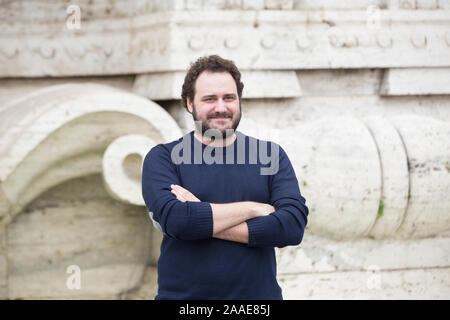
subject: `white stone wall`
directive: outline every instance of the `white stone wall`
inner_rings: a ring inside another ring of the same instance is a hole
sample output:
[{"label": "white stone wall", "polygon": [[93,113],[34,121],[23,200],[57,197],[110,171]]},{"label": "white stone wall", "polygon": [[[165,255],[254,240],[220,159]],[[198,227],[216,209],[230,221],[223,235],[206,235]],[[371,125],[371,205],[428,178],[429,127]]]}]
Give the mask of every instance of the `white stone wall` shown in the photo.
[{"label": "white stone wall", "polygon": [[[198,0],[78,1],[74,8],[64,1],[21,1],[0,1],[0,172],[0,217],[10,217],[0,221],[0,298],[105,298],[152,299],[156,291],[155,265],[160,237],[152,227],[142,203],[114,186],[127,184],[135,189],[134,163],[127,163],[121,175],[111,175],[134,149],[120,153],[113,148],[120,137],[135,133],[162,143],[169,138],[162,134],[165,125],[178,134],[192,130],[192,117],[180,106],[180,92],[185,70],[198,56],[215,53],[234,60],[242,70],[244,83],[243,118],[239,129],[248,134],[277,141],[287,149],[310,209],[309,223],[302,245],[278,250],[278,277],[286,299],[448,299],[450,295],[450,197],[450,2],[446,0],[348,0],[344,1],[310,0]],[[46,132],[58,117],[41,119],[32,112],[47,104],[49,110],[77,110],[85,101],[93,102],[91,110],[112,111],[133,109],[137,109],[123,118],[127,124],[108,131],[121,118],[116,114],[81,117],[90,110],[88,106],[73,122],[61,122],[61,130]],[[79,263],[82,274],[82,290],[67,290],[67,265]],[[76,145],[96,149],[95,154],[81,153],[75,162],[69,157]],[[144,102],[119,92],[126,92],[158,102],[160,110],[152,103],[153,120]],[[92,82],[124,91],[105,89],[102,95],[92,95]],[[48,138],[31,148],[34,136],[45,131]],[[79,132],[81,139],[75,143],[67,139],[68,132]],[[99,135],[101,143],[89,142],[89,135]],[[26,183],[26,172],[33,172],[36,178]],[[49,86],[68,84],[66,92]],[[19,132],[31,139],[18,139]],[[105,157],[108,147],[113,158]]]},{"label": "white stone wall", "polygon": [[[123,298],[140,286],[145,276],[146,265],[150,261],[152,228],[142,207],[130,206],[113,200],[104,189],[101,175],[95,175],[73,180],[50,190],[44,194],[19,215],[9,226],[4,238],[7,248],[8,265],[7,270],[7,286],[3,289],[2,296],[12,299],[24,298],[63,299],[112,299]],[[79,289],[68,289],[67,282],[70,276],[67,271],[71,265],[79,266],[81,278]]]}]

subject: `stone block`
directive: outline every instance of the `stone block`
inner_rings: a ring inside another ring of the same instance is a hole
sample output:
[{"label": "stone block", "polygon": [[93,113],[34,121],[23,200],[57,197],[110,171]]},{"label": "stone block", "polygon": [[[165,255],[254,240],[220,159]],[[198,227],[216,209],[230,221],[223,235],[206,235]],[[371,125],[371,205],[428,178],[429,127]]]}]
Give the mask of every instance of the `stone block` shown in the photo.
[{"label": "stone block", "polygon": [[[262,98],[289,98],[301,96],[301,89],[294,71],[269,71],[242,71],[242,80],[245,86],[243,92],[243,99]],[[186,72],[167,72],[163,73],[159,73],[142,75],[138,75],[132,90],[138,94],[149,98],[153,100],[176,100],[181,99],[181,90]]]},{"label": "stone block", "polygon": [[403,240],[405,239],[362,239],[350,241],[335,241],[314,235],[307,228],[304,238],[299,247],[288,247],[277,250],[278,275],[329,272],[367,271],[374,268],[387,271],[398,270],[444,268],[450,266],[450,255],[447,249],[450,244],[450,238],[446,236],[438,236],[434,238]]},{"label": "stone block", "polygon": [[279,278],[280,287],[282,287],[284,299],[289,300],[320,299],[335,299],[339,300],[354,299],[386,300],[395,299],[416,300],[431,299],[446,300],[450,295],[450,279],[448,275],[450,268],[444,268],[442,269],[414,270],[384,271],[373,270],[362,272],[340,272],[291,275]]},{"label": "stone block", "polygon": [[[39,207],[32,203],[28,212],[21,213],[8,227],[8,298],[49,298],[104,297],[117,298],[123,293],[133,289],[139,285],[149,259],[151,242],[150,233],[152,227],[149,219],[142,207],[124,205],[108,199],[94,198],[87,201],[80,200],[62,201],[58,199],[59,192],[51,190],[41,197],[54,204],[49,206],[41,199]],[[69,278],[68,267],[73,265],[78,266],[80,270],[81,289],[74,289],[66,285]],[[60,188],[71,191],[74,199],[84,192],[77,188],[83,188],[83,183],[68,182]],[[87,179],[83,182],[94,184],[97,189],[102,189],[102,179],[98,176]]]},{"label": "stone block", "polygon": [[266,0],[264,1],[265,9],[274,10],[289,10],[293,9],[294,3],[294,1],[292,0]]},{"label": "stone block", "polygon": [[[407,68],[397,69],[389,69],[384,73],[381,85],[380,92],[381,95],[446,95],[450,94],[450,86],[448,85],[450,82],[450,68]],[[450,42],[450,35],[449,37],[449,44]]]}]

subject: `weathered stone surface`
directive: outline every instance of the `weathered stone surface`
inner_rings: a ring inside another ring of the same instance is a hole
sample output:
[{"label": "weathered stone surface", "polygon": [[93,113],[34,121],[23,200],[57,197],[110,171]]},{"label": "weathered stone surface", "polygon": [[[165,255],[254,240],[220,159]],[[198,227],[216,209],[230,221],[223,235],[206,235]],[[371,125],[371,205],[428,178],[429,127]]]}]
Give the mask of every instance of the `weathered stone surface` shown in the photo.
[{"label": "weathered stone surface", "polygon": [[6,299],[8,296],[8,278],[7,257],[6,242],[5,240],[6,236],[4,232],[0,232],[0,299]]},{"label": "weathered stone surface", "polygon": [[[243,99],[258,98],[291,98],[301,96],[301,89],[294,71],[242,71],[242,76],[241,80],[244,82],[245,88],[243,95]],[[179,72],[170,72],[141,75],[137,76],[136,80],[133,87],[133,92],[149,98],[153,100],[176,100],[181,98],[181,90],[184,80],[185,72]]]},{"label": "weathered stone surface", "polygon": [[152,74],[138,75],[135,82],[133,86],[133,92],[139,95],[147,97],[151,99],[158,100],[166,100],[181,99],[181,88],[184,80],[185,72],[167,72],[163,73],[158,73]]},{"label": "weathered stone surface", "polygon": [[143,279],[137,288],[126,293],[121,296],[123,299],[144,300],[149,300],[154,298],[157,294],[158,285],[157,282],[157,270],[155,266],[148,266],[146,270],[145,269],[145,274]]},{"label": "weathered stone surface", "polygon": [[104,152],[102,165],[105,187],[113,198],[117,199],[123,202],[141,206],[146,206],[142,194],[142,164],[148,151],[156,145],[155,141],[143,135],[137,135],[135,134],[122,136],[113,141]]},{"label": "weathered stone surface", "polygon": [[[374,23],[370,23],[371,15],[365,10],[346,10],[328,9],[324,10],[209,10],[196,12],[196,19],[192,19],[192,11],[164,11],[153,13],[144,13],[131,17],[123,16],[83,21],[83,27],[72,29],[67,27],[65,21],[44,24],[31,21],[27,22],[23,32],[19,31],[17,22],[3,22],[1,26],[0,43],[0,76],[6,77],[21,76],[65,76],[111,74],[128,74],[185,70],[187,65],[201,55],[216,53],[235,60],[240,68],[250,70],[280,70],[341,68],[449,67],[448,12],[444,10],[381,10]],[[102,40],[102,45],[98,46],[99,36]],[[28,41],[20,41],[21,36]]]},{"label": "weathered stone surface", "polygon": [[[110,199],[102,187],[102,180],[100,174],[68,182],[49,191],[30,205],[29,209],[22,213],[8,226],[7,239],[8,255],[8,276],[9,298],[47,298],[106,297],[115,298],[140,285],[150,254],[152,227],[145,212],[142,207],[124,205]],[[81,289],[71,289],[65,286],[70,275],[66,272],[69,265],[78,265],[81,270]]]},{"label": "weathered stone surface", "polygon": [[402,142],[402,138],[387,118],[371,117],[364,120],[376,143],[381,166],[382,180],[382,193],[375,223],[370,232],[370,235],[377,238],[382,238],[395,235],[402,222],[407,211],[409,186],[409,177],[407,161],[407,154]]},{"label": "weathered stone surface", "polygon": [[406,69],[388,69],[384,75],[382,85],[379,92],[383,95],[422,95],[433,94],[437,95],[442,94],[450,94],[450,89],[448,85],[450,82],[450,68],[440,68],[436,69],[422,68],[410,68]]},{"label": "weathered stone surface", "polygon": [[279,283],[283,290],[283,295],[285,300],[310,299],[335,299],[339,300],[346,299],[412,299],[416,300],[429,299],[447,299],[450,295],[450,283],[448,275],[450,271],[450,268],[437,268],[439,269],[414,270],[384,271],[380,272],[377,270],[361,272],[339,272],[291,275],[279,278]]},{"label": "weathered stone surface", "polygon": [[[349,116],[361,119],[371,116],[391,118],[410,114],[422,117],[427,117],[446,122],[450,122],[450,110],[447,96],[394,96],[384,97],[354,92],[348,96],[331,91],[337,86],[323,81],[322,95],[318,92],[308,92],[304,88],[302,97],[291,99],[258,99],[243,101],[242,111],[246,118],[270,129],[292,126],[301,126],[305,123],[319,119],[325,116],[334,117]],[[180,102],[173,102],[174,106],[181,108]],[[191,121],[192,115],[186,119]]]},{"label": "weathered stone surface", "polygon": [[[128,5],[119,0],[100,1],[78,0],[75,5],[79,8],[80,17],[84,21],[91,21],[95,19],[106,19],[132,17],[138,14],[169,11],[184,11],[245,10],[318,10],[343,9],[364,10],[372,6],[380,10],[391,9],[400,9],[407,10],[424,9],[429,10],[450,8],[450,2],[446,0],[352,0],[339,1],[319,0],[203,0],[134,0],[132,5]],[[0,3],[0,17],[2,21],[14,22],[20,19],[24,21],[47,22],[67,21],[75,12],[73,4],[62,1],[58,2],[47,0],[42,0],[38,2],[31,0],[24,0],[20,1],[8,1]]]},{"label": "weathered stone surface", "polygon": [[12,101],[25,96],[36,90],[55,85],[80,83],[84,84],[89,83],[93,83],[105,85],[124,90],[131,91],[135,77],[133,76],[118,76],[116,77],[74,77],[66,78],[62,77],[54,78],[40,78],[34,79],[26,78],[0,79],[0,112]]},{"label": "weathered stone surface", "polygon": [[194,129],[194,122],[193,117],[182,104],[181,101],[171,101],[167,103],[165,107],[166,109],[171,115],[180,127],[183,132],[185,133]]},{"label": "weathered stone surface", "polygon": [[333,241],[306,233],[302,243],[299,247],[288,247],[277,250],[278,277],[285,299],[447,299],[450,293],[450,280],[448,276],[450,260],[449,248],[450,244],[450,238],[445,234],[434,238],[410,240],[406,241],[402,239],[390,240],[383,240],[363,239],[355,241]]},{"label": "weathered stone surface", "polygon": [[[79,85],[74,84],[46,88],[31,94],[4,107],[0,121],[0,152],[2,156],[0,162],[0,176],[3,192],[11,206],[9,217],[14,216],[30,201],[44,191],[55,185],[76,177],[102,172],[102,154],[110,143],[120,136],[132,133],[144,135],[155,141],[170,141],[180,136],[181,132],[175,122],[166,111],[154,103],[126,92],[104,86],[91,84]],[[5,225],[9,222],[4,219],[1,224]]]},{"label": "weathered stone surface", "polygon": [[[9,200],[4,193],[3,188],[2,190],[2,185],[0,182],[0,224],[2,220],[6,220],[10,219],[11,204]],[[0,233],[1,234],[2,234],[1,230]]]},{"label": "weathered stone surface", "polygon": [[298,80],[302,89],[302,96],[345,96],[378,95],[380,84],[380,77],[383,70],[377,69],[355,69],[333,70],[328,69],[324,70],[301,70],[297,71]]},{"label": "weathered stone surface", "polygon": [[365,125],[356,119],[340,117],[341,118],[325,118],[306,124],[300,128],[294,127],[281,129],[281,138],[279,142],[290,156],[293,165],[302,191],[305,196],[310,212],[308,224],[310,232],[335,239],[351,239],[366,236],[374,224],[381,194],[381,169],[376,146],[370,133]]},{"label": "weathered stone surface", "polygon": [[447,230],[450,223],[450,182],[450,139],[450,123],[416,116],[405,116],[392,119],[403,140],[408,156],[408,163],[410,186],[410,190],[407,213],[398,231],[404,237],[427,237]]},{"label": "weathered stone surface", "polygon": [[427,269],[448,267],[450,263],[450,254],[448,250],[450,239],[447,235],[437,236],[433,238],[403,240],[405,239],[362,239],[350,241],[335,241],[308,233],[306,233],[300,247],[288,247],[277,250],[278,274],[283,275],[298,273],[331,272],[366,271],[374,267],[380,270]]}]

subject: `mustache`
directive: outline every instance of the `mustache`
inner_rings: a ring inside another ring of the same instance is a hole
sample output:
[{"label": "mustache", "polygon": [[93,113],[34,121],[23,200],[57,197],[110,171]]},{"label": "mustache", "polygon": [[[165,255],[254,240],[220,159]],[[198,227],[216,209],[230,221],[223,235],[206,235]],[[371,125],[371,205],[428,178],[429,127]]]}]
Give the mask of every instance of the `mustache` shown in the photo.
[{"label": "mustache", "polygon": [[216,113],[214,114],[210,115],[209,114],[208,119],[218,118],[219,117],[232,118],[232,113]]}]

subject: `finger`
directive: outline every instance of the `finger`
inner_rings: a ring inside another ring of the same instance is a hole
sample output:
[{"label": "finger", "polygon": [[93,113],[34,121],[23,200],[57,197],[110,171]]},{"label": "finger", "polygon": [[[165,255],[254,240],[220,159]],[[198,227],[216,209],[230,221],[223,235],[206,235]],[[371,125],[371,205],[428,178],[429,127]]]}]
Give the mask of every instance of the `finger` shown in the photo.
[{"label": "finger", "polygon": [[178,195],[180,195],[184,200],[185,201],[200,201],[197,197],[188,190],[178,185],[177,185],[171,184],[172,190],[176,191]]},{"label": "finger", "polygon": [[192,194],[193,197],[193,194],[188,190],[183,188],[183,187],[176,185],[174,185],[173,189],[178,192],[178,194],[182,195],[185,199],[189,198]]},{"label": "finger", "polygon": [[186,202],[185,196],[184,198],[179,192],[178,192],[174,190],[171,190],[172,193],[176,195],[176,196],[179,201]]},{"label": "finger", "polygon": [[178,193],[176,190],[171,190],[171,194],[172,192],[178,199],[179,195],[179,191]]},{"label": "finger", "polygon": [[189,201],[199,201],[199,199],[194,195],[190,192],[189,191],[185,191],[180,194],[184,197],[182,198],[184,198]]},{"label": "finger", "polygon": [[178,185],[172,185],[173,189],[174,189],[184,192],[188,191],[188,192],[190,191]]},{"label": "finger", "polygon": [[190,194],[190,192],[185,191],[181,191],[180,193],[184,198],[188,198]]}]

